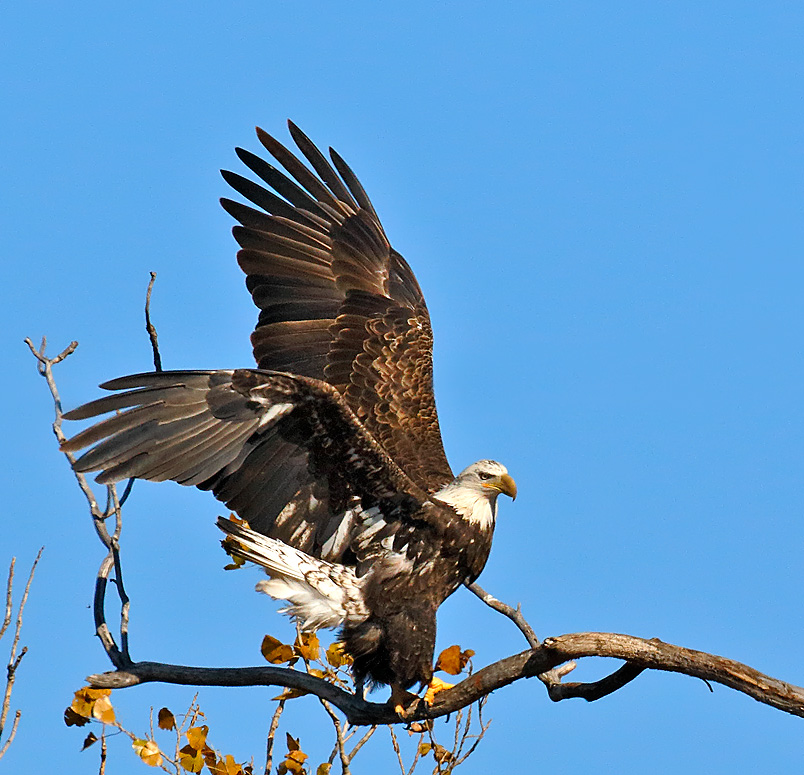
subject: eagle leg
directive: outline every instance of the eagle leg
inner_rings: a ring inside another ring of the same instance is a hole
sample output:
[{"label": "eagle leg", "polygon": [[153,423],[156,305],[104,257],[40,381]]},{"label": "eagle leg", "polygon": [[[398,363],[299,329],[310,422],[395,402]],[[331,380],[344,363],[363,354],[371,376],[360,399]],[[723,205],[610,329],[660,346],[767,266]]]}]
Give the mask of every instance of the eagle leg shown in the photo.
[{"label": "eagle leg", "polygon": [[422,699],[417,695],[406,690],[399,684],[391,684],[391,696],[389,702],[393,705],[394,710],[401,719],[406,719],[412,712],[415,706],[413,703]]},{"label": "eagle leg", "polygon": [[451,688],[455,685],[447,682],[435,676],[434,676],[427,688],[424,698],[425,704],[429,706],[433,704],[436,694]]}]

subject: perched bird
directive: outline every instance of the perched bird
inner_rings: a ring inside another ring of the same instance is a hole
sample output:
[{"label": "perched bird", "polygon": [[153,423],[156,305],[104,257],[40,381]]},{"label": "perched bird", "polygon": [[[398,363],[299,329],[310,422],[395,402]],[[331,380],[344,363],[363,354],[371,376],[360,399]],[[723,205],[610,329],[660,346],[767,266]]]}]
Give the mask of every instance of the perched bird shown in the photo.
[{"label": "perched bird", "polygon": [[432,331],[424,298],[409,265],[389,243],[372,204],[349,166],[330,148],[331,163],[295,125],[289,122],[290,134],[310,167],[260,128],[257,137],[285,172],[246,150],[236,149],[241,160],[268,188],[226,170],[223,178],[256,208],[223,198],[222,205],[240,224],[232,231],[241,248],[236,256],[260,315],[251,339],[258,369],[152,372],[115,379],[100,386],[114,393],[66,413],[66,419],[81,420],[113,413],[65,442],[62,449],[73,452],[89,447],[73,464],[79,472],[100,471],[96,481],[106,484],[133,477],[155,481],[171,480],[209,490],[244,521],[219,519],[227,550],[263,566],[269,577],[257,589],[289,603],[286,609],[304,629],[338,628],[346,651],[352,656],[355,681],[391,685],[393,703],[401,712],[410,686],[432,682],[437,607],[461,585],[477,579],[489,556],[500,493],[516,497],[515,482],[501,463],[482,459],[454,477],[443,450],[432,385]]}]

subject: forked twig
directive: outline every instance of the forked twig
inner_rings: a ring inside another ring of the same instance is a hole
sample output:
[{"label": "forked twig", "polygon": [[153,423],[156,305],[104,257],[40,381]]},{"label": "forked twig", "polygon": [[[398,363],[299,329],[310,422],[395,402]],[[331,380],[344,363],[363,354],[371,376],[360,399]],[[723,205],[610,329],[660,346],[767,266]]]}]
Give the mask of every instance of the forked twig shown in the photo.
[{"label": "forked twig", "polygon": [[[18,651],[23,620],[23,615],[36,569],[45,547],[41,547],[33,563],[18,607],[14,633],[11,646],[6,672],[6,683],[0,708],[0,740],[2,740],[9,712],[12,692],[16,677],[17,671],[27,651],[27,646]],[[12,558],[10,565],[7,586],[6,604],[3,623],[0,627],[0,640],[5,633],[12,619],[13,607],[12,591],[16,558]],[[22,712],[18,709],[15,713],[11,729],[8,736],[0,749],[0,760],[4,756],[16,736]]]}]

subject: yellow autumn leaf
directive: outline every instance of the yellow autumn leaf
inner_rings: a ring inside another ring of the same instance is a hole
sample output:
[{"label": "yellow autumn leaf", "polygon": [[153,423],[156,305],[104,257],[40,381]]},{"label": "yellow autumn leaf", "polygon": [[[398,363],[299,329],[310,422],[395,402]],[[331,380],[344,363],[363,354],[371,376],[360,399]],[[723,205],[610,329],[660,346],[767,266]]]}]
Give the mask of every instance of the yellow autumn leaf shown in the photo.
[{"label": "yellow autumn leaf", "polygon": [[224,775],[243,775],[244,769],[242,765],[237,763],[232,755],[226,755],[224,763],[225,768]]},{"label": "yellow autumn leaf", "polygon": [[292,775],[303,775],[305,771],[302,763],[289,758],[286,758],[279,766],[278,771],[278,775],[283,775],[289,772],[294,774]]},{"label": "yellow autumn leaf", "polygon": [[86,718],[92,718],[94,706],[97,700],[104,697],[108,698],[111,693],[111,689],[94,689],[90,687],[83,687],[75,692],[73,700],[70,706],[75,713]]},{"label": "yellow autumn leaf", "polygon": [[320,642],[315,632],[301,632],[297,637],[294,646],[297,654],[307,661],[315,661],[319,659],[320,653]]},{"label": "yellow autumn leaf", "polygon": [[175,729],[175,718],[171,711],[168,708],[164,707],[158,711],[158,728],[165,730],[171,730]]},{"label": "yellow autumn leaf", "polygon": [[452,675],[457,675],[462,671],[475,652],[470,649],[462,652],[459,645],[452,645],[441,652],[436,662],[434,670],[441,670]]},{"label": "yellow autumn leaf", "polygon": [[304,696],[309,693],[303,690],[292,688],[285,688],[281,694],[277,696],[272,698],[272,700],[277,701],[293,699],[299,697]]},{"label": "yellow autumn leaf", "polygon": [[106,696],[101,696],[95,700],[92,711],[92,716],[105,724],[110,724],[115,722],[115,714],[114,709],[111,703],[110,697]]},{"label": "yellow autumn leaf", "polygon": [[189,745],[197,751],[199,751],[204,747],[209,729],[210,728],[206,725],[189,728],[185,734]]},{"label": "yellow autumn leaf", "polygon": [[297,658],[294,649],[291,645],[285,644],[272,636],[266,635],[263,640],[261,647],[261,653],[268,662],[272,664],[279,664],[295,662]]},{"label": "yellow autumn leaf", "polygon": [[424,756],[428,754],[432,747],[431,743],[425,742],[421,742],[418,747],[418,751],[419,755]]},{"label": "yellow autumn leaf", "polygon": [[151,740],[135,739],[132,744],[134,751],[148,766],[157,767],[161,765],[162,761],[162,755],[155,741]]},{"label": "yellow autumn leaf", "polygon": [[214,756],[210,759],[205,758],[206,765],[211,775],[228,775],[225,761]]},{"label": "yellow autumn leaf", "polygon": [[436,761],[442,764],[449,761],[453,758],[452,753],[443,746],[437,743],[436,743],[433,750],[433,755]]},{"label": "yellow autumn leaf", "polygon": [[287,759],[291,759],[298,762],[301,764],[303,764],[309,756],[301,750],[296,750],[294,751],[289,751],[286,757]]},{"label": "yellow autumn leaf", "polygon": [[327,762],[320,764],[316,770],[316,775],[330,775],[330,773],[332,766],[330,763]]},{"label": "yellow autumn leaf", "polygon": [[215,751],[209,745],[205,743],[203,748],[201,751],[204,760],[208,767],[210,767],[216,763],[218,758]]},{"label": "yellow autumn leaf", "polygon": [[179,752],[179,762],[183,769],[192,773],[200,773],[204,767],[205,761],[201,751],[188,744],[181,748]]},{"label": "yellow autumn leaf", "polygon": [[353,661],[351,656],[345,652],[345,648],[343,642],[335,641],[326,649],[326,657],[327,661],[332,667],[337,668],[347,665],[351,665]]}]

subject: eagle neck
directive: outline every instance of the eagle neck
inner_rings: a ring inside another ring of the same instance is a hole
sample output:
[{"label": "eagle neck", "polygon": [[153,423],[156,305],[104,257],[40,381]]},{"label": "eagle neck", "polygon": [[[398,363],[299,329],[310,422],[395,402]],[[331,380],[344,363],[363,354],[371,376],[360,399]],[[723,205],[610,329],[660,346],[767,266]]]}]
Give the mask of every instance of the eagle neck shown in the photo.
[{"label": "eagle neck", "polygon": [[468,522],[473,526],[485,531],[493,529],[496,521],[497,503],[496,495],[490,497],[486,491],[479,492],[476,488],[452,482],[435,493],[435,498],[451,506],[461,518]]}]

